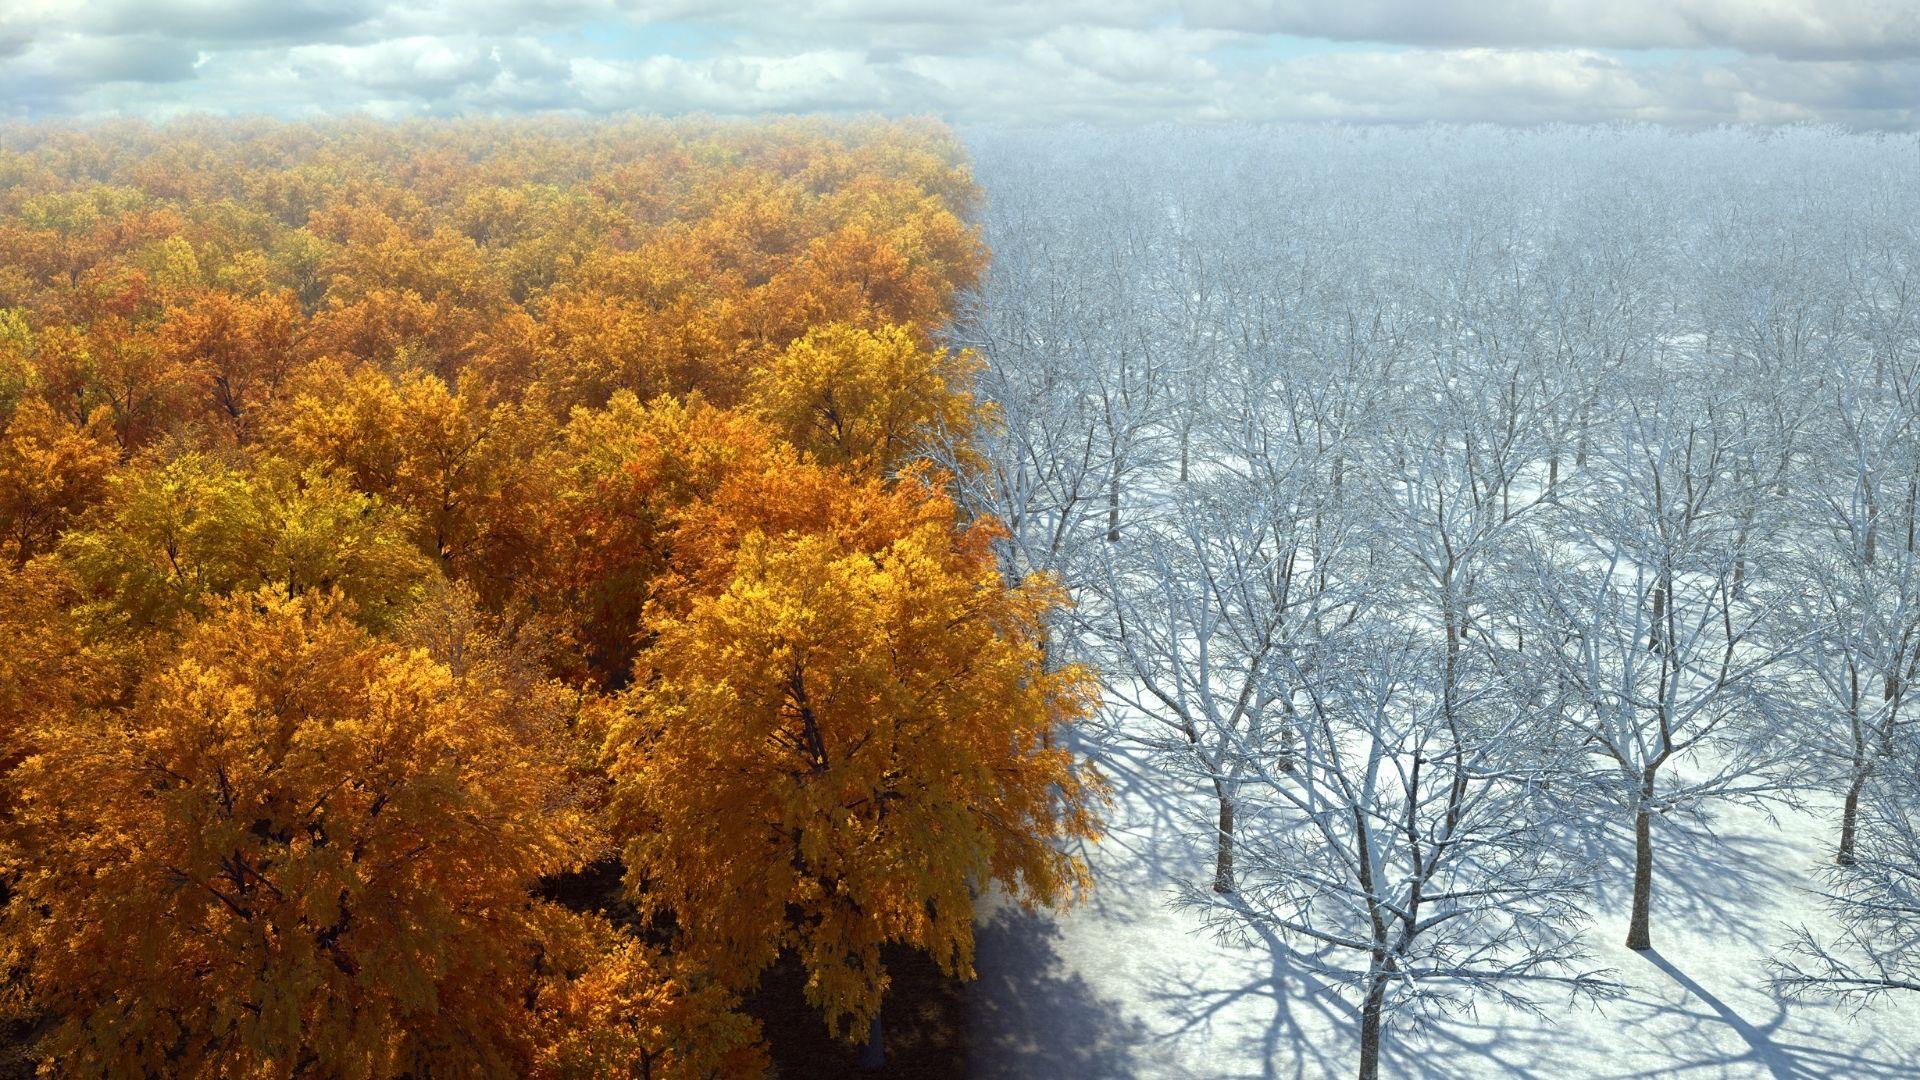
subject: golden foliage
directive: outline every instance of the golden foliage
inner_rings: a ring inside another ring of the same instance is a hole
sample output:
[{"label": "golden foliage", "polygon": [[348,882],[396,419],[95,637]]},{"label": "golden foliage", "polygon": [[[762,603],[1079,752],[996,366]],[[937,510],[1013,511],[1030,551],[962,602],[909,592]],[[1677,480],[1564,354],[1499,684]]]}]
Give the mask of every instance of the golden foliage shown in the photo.
[{"label": "golden foliage", "polygon": [[92,600],[87,609],[103,626],[144,634],[198,614],[220,598],[268,587],[289,599],[313,591],[337,591],[353,603],[357,617],[374,627],[388,622],[430,570],[406,538],[406,519],[332,475],[315,471],[296,472],[289,463],[264,458],[247,466],[189,452],[161,466],[128,469],[113,477],[108,494],[86,522],[65,535],[58,550]]},{"label": "golden foliage", "polygon": [[[50,1032],[37,1049],[49,1076],[745,1076],[768,1061],[737,996],[787,947],[815,974],[810,996],[838,1027],[872,1015],[887,984],[877,947],[906,942],[969,974],[973,890],[997,881],[1028,902],[1062,902],[1085,884],[1060,842],[1092,835],[1099,784],[1050,738],[1091,707],[1086,673],[1045,669],[1036,644],[1059,596],[1043,581],[1008,590],[993,569],[991,522],[966,522],[919,453],[933,437],[961,445],[987,418],[968,393],[978,359],[931,343],[985,262],[958,144],[930,123],[535,121],[119,124],[90,129],[0,125],[0,795],[8,894],[0,941],[12,977],[0,993]],[[627,902],[653,921],[563,907],[567,874],[619,851],[626,857]]]},{"label": "golden foliage", "polygon": [[36,1001],[60,1018],[46,1045],[46,1068],[61,1075],[510,1075],[530,1060],[525,995],[546,919],[528,891],[541,876],[573,865],[588,834],[565,794],[551,715],[480,668],[458,675],[423,652],[372,639],[347,617],[344,600],[263,592],[219,601],[125,709],[79,711],[51,722],[16,775],[20,802],[15,850],[21,869],[8,927]]},{"label": "golden foliage", "polygon": [[[943,497],[926,491],[917,509],[884,498],[840,507],[836,514],[860,526],[784,537],[748,536],[725,590],[653,625],[655,640],[640,659],[647,670],[607,738],[616,825],[626,837],[629,872],[647,885],[637,902],[674,912],[689,949],[729,980],[748,980],[787,946],[797,950],[809,972],[808,994],[833,1021],[867,1022],[886,987],[878,946],[901,941],[929,951],[950,973],[972,975],[972,886],[995,879],[1033,902],[1071,899],[1085,883],[1084,868],[1051,842],[1094,835],[1088,804],[1097,794],[1049,734],[1091,708],[1091,683],[1080,669],[1046,670],[1036,643],[1040,621],[1059,598],[1042,584],[1006,591],[980,534],[960,531]],[[861,530],[891,537],[877,546],[852,543]]]},{"label": "golden foliage", "polygon": [[760,1074],[768,1065],[757,1022],[735,1011],[737,998],[700,971],[604,925],[587,925],[583,934],[584,969],[573,978],[550,980],[540,1001],[540,1016],[546,1028],[538,1061],[540,1074],[568,1080],[594,1080],[614,1076],[648,1077],[654,1080],[723,1080]]},{"label": "golden foliage", "polygon": [[41,400],[30,398],[20,403],[0,432],[0,550],[17,568],[51,545],[77,513],[98,500],[106,489],[108,477],[118,458],[103,412],[98,412],[79,425],[59,416]]},{"label": "golden foliage", "polygon": [[894,325],[871,329],[833,323],[808,333],[752,374],[746,404],[786,439],[824,463],[863,472],[891,473],[922,451],[921,441],[937,434],[964,446],[976,432],[979,408],[968,391],[979,361],[970,353],[926,348],[909,327]]}]

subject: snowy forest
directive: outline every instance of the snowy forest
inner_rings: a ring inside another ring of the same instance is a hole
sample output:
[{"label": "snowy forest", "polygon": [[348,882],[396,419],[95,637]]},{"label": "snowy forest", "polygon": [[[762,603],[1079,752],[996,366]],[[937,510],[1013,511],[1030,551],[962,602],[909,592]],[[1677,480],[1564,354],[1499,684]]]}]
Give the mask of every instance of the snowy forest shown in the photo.
[{"label": "snowy forest", "polygon": [[1920,1061],[1920,140],[1823,128],[1192,126],[960,128],[924,120],[564,118],[0,124],[0,1076],[722,1078],[1915,1077]]},{"label": "snowy forest", "polygon": [[1008,526],[1001,559],[1007,575],[1054,574],[1075,602],[1053,625],[1048,655],[1102,672],[1102,720],[1076,737],[1116,789],[1107,841],[1093,849],[1096,901],[1055,926],[1009,923],[1001,962],[1043,946],[1086,999],[1030,1022],[1056,1048],[996,1058],[997,1075],[1360,1076],[1913,1076],[1920,1058],[1920,741],[1909,696],[1920,665],[1920,231],[1920,145],[1829,130],[1435,129],[977,133],[970,140],[993,262],[950,333],[987,359],[977,390],[997,415],[967,497]]}]

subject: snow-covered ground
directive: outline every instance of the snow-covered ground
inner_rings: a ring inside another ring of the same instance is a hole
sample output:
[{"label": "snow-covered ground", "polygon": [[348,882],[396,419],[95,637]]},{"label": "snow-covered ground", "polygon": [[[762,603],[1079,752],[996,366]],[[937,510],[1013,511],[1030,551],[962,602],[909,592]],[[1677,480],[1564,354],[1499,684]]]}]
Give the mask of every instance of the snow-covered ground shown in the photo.
[{"label": "snow-covered ground", "polygon": [[[1823,921],[1804,891],[1828,852],[1835,830],[1825,814],[1781,809],[1775,821],[1759,811],[1723,807],[1710,821],[1712,835],[1667,823],[1658,833],[1653,953],[1638,954],[1623,947],[1632,865],[1630,835],[1615,836],[1605,852],[1614,870],[1588,934],[1597,964],[1611,968],[1627,992],[1601,1009],[1542,1000],[1542,1016],[1489,1005],[1418,1034],[1389,1033],[1382,1074],[1395,1077],[1696,1078],[1920,1078],[1920,994],[1884,998],[1856,1014],[1846,1005],[1781,1000],[1768,990],[1765,960],[1786,938],[1786,925]],[[1206,847],[1191,842],[1191,815],[1210,811],[1207,793],[1156,771],[1135,752],[1109,745],[1086,747],[1114,786],[1108,836],[1088,852],[1098,883],[1089,903],[1063,915],[1030,916],[1007,906],[982,910],[972,1024],[974,1075],[993,1079],[1315,1077],[1352,1075],[1357,1067],[1357,1027],[1343,1004],[1323,994],[1276,949],[1216,942],[1194,914],[1171,907],[1178,882],[1210,876]]]}]

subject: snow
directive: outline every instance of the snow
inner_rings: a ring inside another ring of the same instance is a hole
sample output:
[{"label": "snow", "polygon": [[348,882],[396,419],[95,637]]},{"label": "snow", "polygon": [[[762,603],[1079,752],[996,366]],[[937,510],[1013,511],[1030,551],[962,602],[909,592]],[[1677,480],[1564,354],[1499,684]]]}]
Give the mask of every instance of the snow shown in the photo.
[{"label": "snow", "polygon": [[[1646,1078],[1920,1078],[1920,994],[1892,995],[1855,1012],[1851,1005],[1782,1000],[1769,990],[1766,962],[1797,922],[1820,927],[1825,918],[1807,892],[1836,832],[1830,809],[1761,811],[1720,804],[1703,821],[1657,825],[1653,953],[1639,954],[1623,947],[1631,878],[1631,830],[1604,836],[1611,883],[1595,900],[1588,939],[1597,963],[1611,968],[1626,992],[1599,1008],[1542,999],[1538,1013],[1487,1004],[1418,1032],[1389,1029],[1382,1075],[1419,1078],[1548,1077],[1563,1080]],[[1166,775],[1115,739],[1083,745],[1113,785],[1107,837],[1086,852],[1097,878],[1094,896],[1070,912],[1029,915],[1007,905],[982,905],[973,1003],[971,1073],[985,1078],[1299,1078],[1353,1075],[1357,1067],[1357,1022],[1346,1005],[1323,994],[1275,948],[1216,941],[1193,914],[1170,906],[1180,880],[1209,880],[1208,845],[1194,842],[1191,823],[1212,810],[1207,789]]]}]

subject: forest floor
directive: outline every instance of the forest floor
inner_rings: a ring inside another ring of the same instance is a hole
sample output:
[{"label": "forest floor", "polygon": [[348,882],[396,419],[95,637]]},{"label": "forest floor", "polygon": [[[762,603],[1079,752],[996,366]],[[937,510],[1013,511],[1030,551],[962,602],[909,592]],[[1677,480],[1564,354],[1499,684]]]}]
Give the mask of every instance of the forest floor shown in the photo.
[{"label": "forest floor", "polygon": [[823,1080],[857,1077],[861,1080],[963,1080],[969,1075],[967,986],[945,975],[927,954],[906,948],[887,948],[882,955],[891,982],[881,1010],[887,1055],[884,1069],[865,1071],[858,1067],[860,1045],[833,1038],[817,1009],[804,999],[805,970],[791,952],[763,976],[758,989],[747,997],[744,1010],[761,1022],[773,1065],[772,1080]]},{"label": "forest floor", "polygon": [[[868,1080],[963,1080],[968,1074],[968,1028],[967,986],[942,972],[927,953],[902,947],[886,947],[881,956],[891,982],[881,1010],[887,1049],[886,1065],[878,1070],[860,1070],[857,1060],[865,1038],[851,1043],[833,1036],[817,1008],[805,999],[806,972],[794,953],[784,953],[742,1002],[744,1012],[760,1022],[776,1080],[822,1080],[855,1076]],[[579,911],[597,911],[644,938],[665,941],[639,922],[622,886],[623,869],[611,859],[550,881],[544,895]],[[0,1056],[0,1080],[10,1080],[4,1056]]]},{"label": "forest floor", "polygon": [[[1623,947],[1631,870],[1630,834],[1618,832],[1597,839],[1610,875],[1586,935],[1595,961],[1626,987],[1623,996],[1597,1007],[1543,998],[1539,1015],[1488,1003],[1418,1034],[1389,1033],[1382,1075],[1412,1078],[1550,1078],[1554,1080],[1765,1078],[1776,1080],[1920,1078],[1920,995],[1886,997],[1857,1012],[1847,1005],[1781,1000],[1768,989],[1766,961],[1796,924],[1824,926],[1824,915],[1806,894],[1836,832],[1829,812],[1779,809],[1776,816],[1733,806],[1693,826],[1667,822],[1657,836],[1653,952],[1636,953]],[[1274,946],[1219,942],[1194,913],[1171,906],[1180,881],[1211,879],[1205,846],[1192,840],[1193,822],[1210,809],[1205,794],[1155,770],[1135,751],[1110,744],[1085,747],[1114,786],[1107,836],[1087,852],[1097,883],[1090,902],[1063,915],[1029,915],[1005,904],[983,910],[979,928],[978,983],[970,988],[971,1075],[998,1080],[1145,1078],[1176,1080],[1345,1077],[1357,1068],[1357,1033],[1350,1012]]]}]

